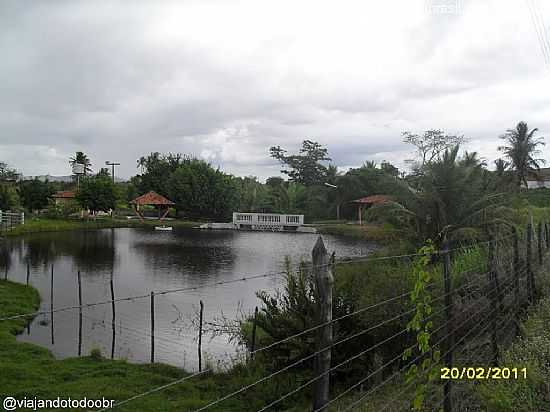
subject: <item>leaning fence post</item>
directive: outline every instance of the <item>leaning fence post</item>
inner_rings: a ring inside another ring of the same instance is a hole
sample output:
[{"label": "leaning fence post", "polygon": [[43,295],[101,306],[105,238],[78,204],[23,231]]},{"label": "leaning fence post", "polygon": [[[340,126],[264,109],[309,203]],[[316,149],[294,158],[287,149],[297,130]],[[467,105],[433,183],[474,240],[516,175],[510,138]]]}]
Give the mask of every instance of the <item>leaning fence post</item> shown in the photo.
[{"label": "leaning fence post", "polygon": [[81,356],[82,342],[82,296],[81,277],[81,273],[79,269],[77,273],[78,287],[78,294],[79,316],[79,324],[78,345],[78,354],[79,358]]},{"label": "leaning fence post", "polygon": [[498,289],[496,273],[497,269],[495,251],[495,243],[496,239],[490,236],[489,249],[489,270],[488,275],[489,279],[489,294],[492,296],[486,296],[490,299],[491,305],[490,313],[491,329],[491,343],[493,358],[493,364],[496,365],[498,361],[498,352],[497,329],[497,320],[498,312],[497,314],[498,302]]},{"label": "leaning fence post", "polygon": [[253,361],[254,357],[256,346],[256,333],[257,325],[258,307],[256,306],[255,308],[253,322],[252,328],[251,347],[251,354],[250,356]]},{"label": "leaning fence post", "polygon": [[114,285],[113,272],[111,272],[110,285],[111,298],[112,320],[112,331],[111,354],[111,359],[114,359],[115,348],[116,336],[116,309],[115,302]]},{"label": "leaning fence post", "polygon": [[[452,367],[453,357],[452,349],[454,345],[454,336],[453,329],[455,326],[453,320],[453,303],[452,292],[451,271],[449,245],[446,238],[443,243],[443,261],[444,277],[446,325],[445,354],[444,361],[446,366],[450,368]],[[444,384],[444,395],[443,408],[444,412],[452,412],[452,385],[451,380],[446,380]]]},{"label": "leaning fence post", "polygon": [[199,324],[198,346],[198,362],[199,372],[203,371],[202,370],[202,343],[203,325],[203,321],[204,305],[202,300],[200,300]]},{"label": "leaning fence post", "polygon": [[51,278],[50,299],[50,312],[51,340],[51,344],[54,345],[54,317],[53,313],[54,309],[54,266],[52,263],[51,268]]},{"label": "leaning fence post", "polygon": [[538,244],[537,243],[538,249],[538,259],[539,265],[542,265],[543,261],[543,242],[542,244],[543,238],[542,223],[540,222],[539,221],[537,229],[538,240],[537,238]]},{"label": "leaning fence post", "polygon": [[154,301],[154,293],[155,292],[151,291],[150,296],[150,307],[151,329],[151,354],[150,359],[151,363],[154,363],[154,346],[155,342],[154,333],[155,320]]},{"label": "leaning fence post", "polygon": [[326,411],[326,406],[329,401],[331,353],[331,348],[333,339],[332,328],[332,289],[334,280],[331,269],[329,265],[329,259],[327,251],[321,237],[319,237],[312,251],[313,272],[316,286],[317,309],[318,313],[318,323],[324,326],[319,329],[317,343],[317,350],[319,353],[316,358],[315,365],[315,375],[317,378],[314,390],[313,409],[316,411]]},{"label": "leaning fence post", "polygon": [[513,265],[514,287],[515,314],[516,332],[516,336],[519,336],[520,332],[519,321],[520,295],[520,268],[519,245],[519,241],[517,229],[513,225],[512,230],[514,255],[513,258]]},{"label": "leaning fence post", "polygon": [[534,282],[534,276],[531,265],[532,257],[532,226],[530,222],[527,226],[527,249],[526,264],[528,283],[528,291],[529,301],[531,304],[534,300],[534,291],[535,287]]}]

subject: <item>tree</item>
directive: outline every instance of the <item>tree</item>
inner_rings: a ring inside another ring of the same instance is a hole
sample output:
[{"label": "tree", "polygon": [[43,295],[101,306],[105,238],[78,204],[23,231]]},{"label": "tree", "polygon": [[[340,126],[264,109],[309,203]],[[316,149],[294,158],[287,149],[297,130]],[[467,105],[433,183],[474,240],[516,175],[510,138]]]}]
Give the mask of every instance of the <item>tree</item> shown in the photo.
[{"label": "tree", "polygon": [[499,136],[508,144],[498,147],[510,161],[511,166],[515,173],[517,186],[519,187],[523,184],[527,187],[527,176],[540,169],[540,165],[545,163],[544,159],[536,158],[541,152],[538,147],[545,144],[542,137],[535,137],[535,133],[539,130],[535,128],[530,131],[526,122],[522,121],[517,124],[516,129],[508,129],[505,134]]},{"label": "tree", "polygon": [[465,141],[464,136],[452,135],[445,134],[443,130],[435,129],[431,129],[426,131],[421,135],[406,131],[402,133],[404,143],[405,142],[415,146],[419,160],[415,166],[418,169],[439,159],[441,155],[447,151],[452,150],[453,147],[462,145]]},{"label": "tree", "polygon": [[72,167],[76,164],[80,164],[84,166],[84,175],[87,175],[92,173],[92,163],[84,152],[80,151],[77,151],[74,156],[69,159],[69,162]]},{"label": "tree", "polygon": [[248,176],[243,178],[235,178],[235,182],[238,188],[239,198],[238,211],[245,212],[260,212],[261,206],[265,203],[265,199],[267,196],[267,186],[260,183],[256,177],[252,176]]},{"label": "tree", "polygon": [[108,211],[115,208],[116,196],[115,187],[110,177],[99,174],[98,175],[86,177],[80,182],[80,186],[76,196],[76,200],[83,209],[90,210],[94,214],[99,211]]},{"label": "tree", "polygon": [[15,169],[10,168],[8,164],[0,161],[0,182],[12,182],[17,180],[19,176],[19,175]]},{"label": "tree", "polygon": [[237,181],[231,176],[224,173],[202,160],[188,158],[170,175],[167,181],[168,196],[175,202],[178,211],[182,211],[187,215],[193,217],[203,217],[217,219],[228,219],[237,208],[239,203],[239,189]]},{"label": "tree", "polygon": [[31,212],[35,210],[43,209],[47,207],[49,199],[54,192],[52,185],[47,181],[43,182],[36,178],[32,180],[21,181],[18,186],[18,192],[22,205]]},{"label": "tree", "polygon": [[13,186],[13,185],[5,183],[0,183],[0,210],[9,210],[13,208],[18,205],[18,201],[19,201],[17,193]]},{"label": "tree", "polygon": [[383,161],[381,164],[381,170],[387,174],[394,177],[398,177],[399,175],[399,169],[395,166],[387,161]]},{"label": "tree", "polygon": [[304,140],[300,149],[299,154],[287,155],[287,151],[278,146],[270,147],[270,155],[291,170],[284,169],[280,172],[289,176],[290,181],[303,184],[307,186],[318,185],[326,181],[327,173],[327,168],[319,162],[332,160],[328,156],[328,150],[318,143],[310,140]]},{"label": "tree", "polygon": [[164,196],[169,196],[168,180],[173,172],[179,167],[192,161],[191,157],[178,153],[169,153],[165,155],[158,152],[154,152],[145,157],[142,156],[137,162],[137,166],[142,170],[137,181],[139,192],[144,193],[150,191],[154,191]]}]

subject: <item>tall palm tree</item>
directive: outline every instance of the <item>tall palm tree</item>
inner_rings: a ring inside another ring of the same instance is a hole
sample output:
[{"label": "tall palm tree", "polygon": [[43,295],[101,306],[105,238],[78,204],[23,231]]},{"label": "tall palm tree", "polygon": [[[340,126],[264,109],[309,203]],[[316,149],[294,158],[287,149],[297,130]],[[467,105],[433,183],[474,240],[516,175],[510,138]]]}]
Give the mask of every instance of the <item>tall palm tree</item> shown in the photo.
[{"label": "tall palm tree", "polygon": [[84,165],[84,175],[92,173],[91,162],[85,153],[81,151],[77,151],[74,156],[69,159],[69,162],[72,167],[76,164],[80,164]]},{"label": "tall palm tree", "polygon": [[522,184],[527,186],[527,176],[540,169],[540,165],[546,162],[542,159],[535,157],[542,153],[537,147],[545,144],[542,137],[535,137],[534,135],[539,129],[535,128],[530,131],[526,122],[522,121],[517,124],[516,129],[509,129],[500,137],[508,144],[498,147],[510,161],[512,169],[514,170],[516,177],[516,183],[519,188]]}]

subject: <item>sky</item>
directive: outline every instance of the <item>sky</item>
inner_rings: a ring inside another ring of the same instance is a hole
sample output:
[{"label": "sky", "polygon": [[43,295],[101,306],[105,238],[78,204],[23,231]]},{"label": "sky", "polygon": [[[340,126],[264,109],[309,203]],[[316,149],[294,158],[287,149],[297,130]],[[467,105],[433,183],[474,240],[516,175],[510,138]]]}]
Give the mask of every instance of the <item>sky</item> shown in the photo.
[{"label": "sky", "polygon": [[[499,136],[522,119],[550,139],[550,64],[544,57],[529,7],[533,5],[550,38],[550,2],[535,0],[323,0],[235,1],[231,0],[125,1],[37,1],[1,0],[0,13],[0,159],[26,175],[70,175],[68,159],[76,150],[88,153],[96,170],[108,160],[122,163],[116,173],[124,178],[137,174],[136,159],[151,152],[179,152],[198,156],[234,175],[266,177],[280,174],[280,165],[269,157],[269,146],[278,145],[295,152],[306,138],[325,144],[334,164],[344,171],[370,160],[391,162],[403,169],[412,149],[402,142],[402,131],[421,132],[428,129],[442,129],[451,134],[463,134],[469,140],[466,149],[477,151],[490,163],[498,157]],[[541,156],[550,161],[549,146]]]}]

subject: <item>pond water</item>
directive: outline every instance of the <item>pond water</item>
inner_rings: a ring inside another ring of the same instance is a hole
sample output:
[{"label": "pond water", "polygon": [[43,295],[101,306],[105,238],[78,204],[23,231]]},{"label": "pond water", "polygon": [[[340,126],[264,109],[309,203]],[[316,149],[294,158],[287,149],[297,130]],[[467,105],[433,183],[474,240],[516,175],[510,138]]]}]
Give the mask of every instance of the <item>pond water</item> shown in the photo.
[{"label": "pond water", "polygon": [[[204,302],[204,322],[207,329],[223,315],[230,320],[252,312],[259,302],[254,292],[260,290],[272,291],[281,286],[281,275],[221,285],[211,284],[283,270],[285,256],[289,256],[294,263],[310,259],[311,251],[318,235],[306,234],[230,231],[205,231],[174,228],[173,232],[160,232],[150,229],[120,228],[80,232],[41,233],[5,240],[2,245],[1,261],[9,279],[25,284],[29,265],[29,283],[39,290],[42,298],[41,310],[50,311],[53,265],[53,307],[60,308],[78,304],[78,271],[81,272],[82,300],[84,304],[111,300],[111,278],[116,299],[169,289],[192,288],[197,289],[155,296],[155,360],[195,371],[198,364],[196,324],[200,300]],[[59,358],[89,354],[92,349],[99,348],[104,356],[127,359],[134,362],[149,362],[151,354],[151,303],[149,297],[115,303],[114,312],[111,303],[84,308],[82,312],[82,330],[79,338],[79,309],[69,310],[37,316],[25,332],[18,336],[18,340],[36,343],[48,348]],[[203,363],[205,358],[214,366],[232,359],[240,349],[225,335],[212,337],[207,333],[203,338]],[[338,257],[364,256],[376,248],[374,244],[360,240],[322,235],[329,252],[335,251]]]}]

